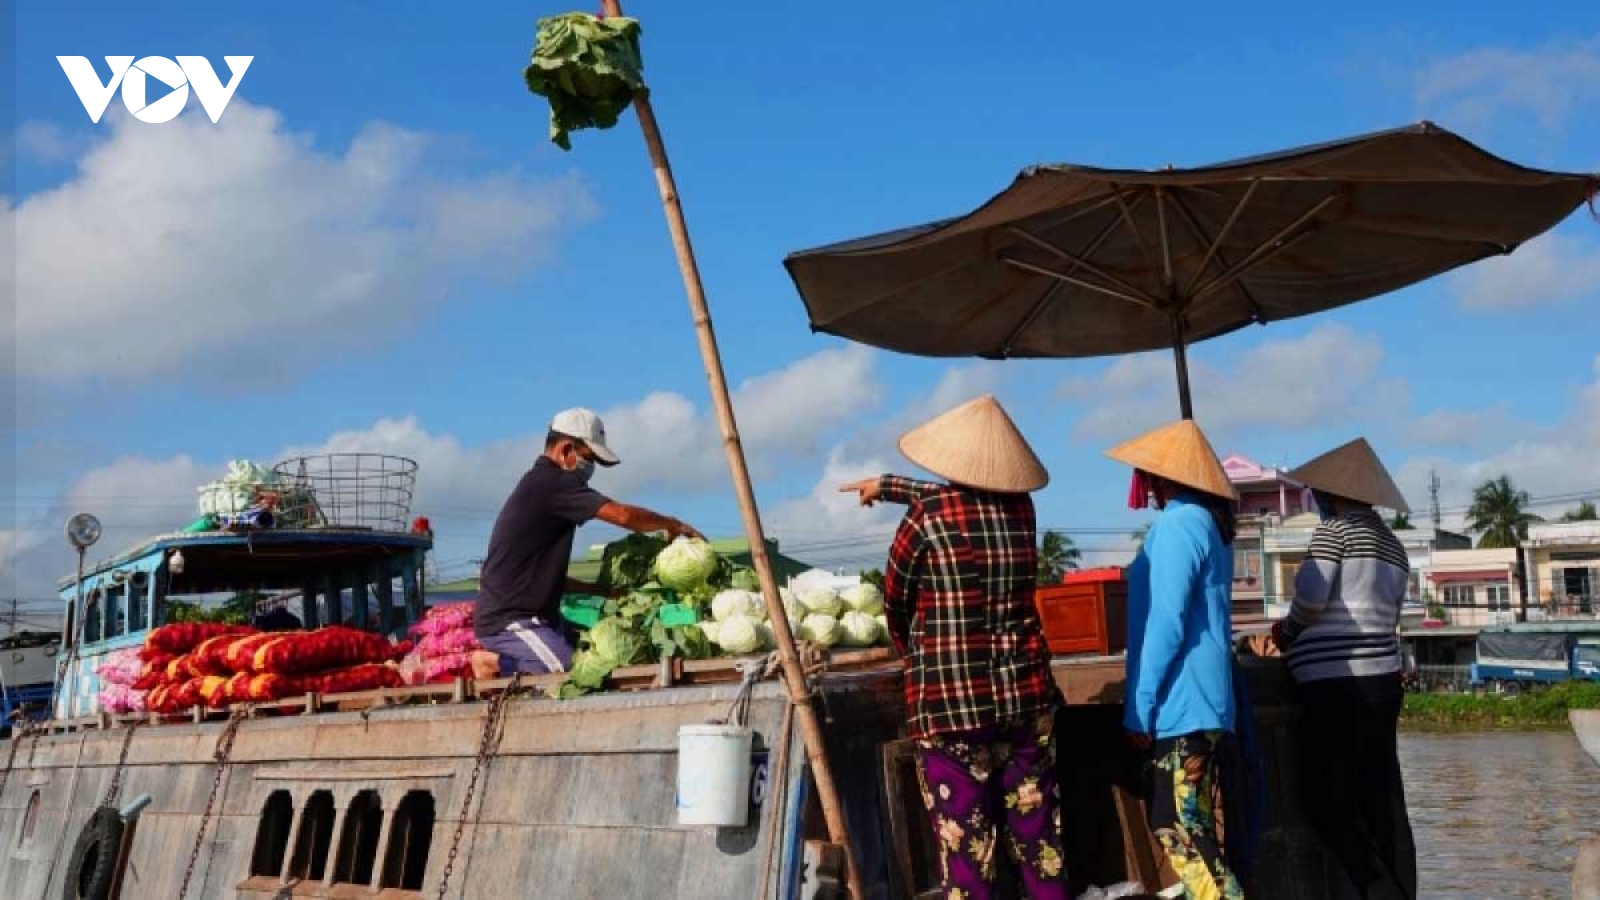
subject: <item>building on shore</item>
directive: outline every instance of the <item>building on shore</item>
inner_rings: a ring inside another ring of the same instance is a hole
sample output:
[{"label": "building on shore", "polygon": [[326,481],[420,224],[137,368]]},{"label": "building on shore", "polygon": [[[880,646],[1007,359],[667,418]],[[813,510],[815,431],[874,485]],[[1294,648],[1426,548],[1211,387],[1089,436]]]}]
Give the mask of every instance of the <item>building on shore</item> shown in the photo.
[{"label": "building on shore", "polygon": [[1564,523],[1541,523],[1530,526],[1527,539],[1522,543],[1522,550],[1529,620],[1594,619],[1600,616],[1600,520]]},{"label": "building on shore", "polygon": [[1288,477],[1283,469],[1265,466],[1241,454],[1229,454],[1221,464],[1240,496],[1237,534],[1234,544],[1233,610],[1237,616],[1260,616],[1267,610],[1267,569],[1264,547],[1265,534],[1284,520],[1299,516],[1314,507],[1310,491]]},{"label": "building on shore", "polygon": [[1519,551],[1514,548],[1456,549],[1435,551],[1424,574],[1424,602],[1443,612],[1443,620],[1452,626],[1475,628],[1510,624],[1524,620],[1525,600]]}]

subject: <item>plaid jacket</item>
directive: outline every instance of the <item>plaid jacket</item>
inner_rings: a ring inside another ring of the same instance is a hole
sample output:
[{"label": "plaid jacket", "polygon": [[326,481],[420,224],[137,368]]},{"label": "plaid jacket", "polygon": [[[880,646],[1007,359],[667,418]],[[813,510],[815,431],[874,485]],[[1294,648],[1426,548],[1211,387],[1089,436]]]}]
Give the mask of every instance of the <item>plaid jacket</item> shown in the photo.
[{"label": "plaid jacket", "polygon": [[881,499],[910,506],[897,531],[885,573],[884,592],[890,635],[907,663],[905,689],[913,738],[1017,723],[1060,702],[1050,670],[1050,656],[1034,603],[1037,559],[1035,510],[1029,495],[992,493],[964,487],[923,482],[891,475],[880,479]]}]

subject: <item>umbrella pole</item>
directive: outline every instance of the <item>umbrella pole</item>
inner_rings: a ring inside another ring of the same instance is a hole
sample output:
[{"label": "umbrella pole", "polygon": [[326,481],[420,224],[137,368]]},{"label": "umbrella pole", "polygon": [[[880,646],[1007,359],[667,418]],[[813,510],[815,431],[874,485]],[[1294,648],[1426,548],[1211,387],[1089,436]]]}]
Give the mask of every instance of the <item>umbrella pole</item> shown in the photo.
[{"label": "umbrella pole", "polygon": [[[738,431],[709,309],[674,178],[647,91],[637,92],[632,102],[647,144],[689,304],[751,553],[751,562],[759,581],[774,636],[783,677],[801,733],[831,842],[841,847],[845,856],[849,893],[856,900],[865,900],[860,872],[827,754],[821,727],[770,562],[750,475]],[[607,16],[622,16],[619,0],[603,0],[602,9]]]},{"label": "umbrella pole", "polygon": [[1190,420],[1194,419],[1192,406],[1186,344],[1181,315],[1175,315],[1173,319],[1174,351],[1181,415],[1183,419]]}]

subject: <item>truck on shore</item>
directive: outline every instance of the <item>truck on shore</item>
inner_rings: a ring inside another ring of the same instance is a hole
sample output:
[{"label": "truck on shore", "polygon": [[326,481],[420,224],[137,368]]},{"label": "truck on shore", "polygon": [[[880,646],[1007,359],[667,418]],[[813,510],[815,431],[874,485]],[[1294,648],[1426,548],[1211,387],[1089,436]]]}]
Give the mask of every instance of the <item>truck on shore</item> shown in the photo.
[{"label": "truck on shore", "polygon": [[1499,630],[1481,632],[1477,640],[1477,661],[1472,664],[1470,682],[1472,686],[1514,691],[1538,684],[1550,684],[1576,680],[1600,682],[1600,633],[1585,633],[1577,631],[1525,631]]}]

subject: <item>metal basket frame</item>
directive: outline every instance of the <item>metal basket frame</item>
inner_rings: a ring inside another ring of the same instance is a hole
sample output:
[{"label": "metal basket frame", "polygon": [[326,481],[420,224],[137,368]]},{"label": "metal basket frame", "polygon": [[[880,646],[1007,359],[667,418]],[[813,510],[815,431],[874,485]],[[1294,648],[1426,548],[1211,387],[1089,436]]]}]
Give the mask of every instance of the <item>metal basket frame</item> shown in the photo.
[{"label": "metal basket frame", "polygon": [[333,453],[294,457],[276,463],[271,470],[282,484],[303,492],[311,506],[310,517],[314,526],[402,533],[408,531],[418,465],[410,458],[384,454],[364,453]]}]

